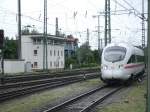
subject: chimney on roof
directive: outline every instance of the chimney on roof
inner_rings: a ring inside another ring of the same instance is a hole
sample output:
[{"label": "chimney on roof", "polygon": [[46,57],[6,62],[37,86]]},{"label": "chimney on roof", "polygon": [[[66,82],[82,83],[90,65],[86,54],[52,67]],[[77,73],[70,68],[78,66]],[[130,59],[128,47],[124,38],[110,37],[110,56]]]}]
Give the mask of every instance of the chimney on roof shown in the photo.
[{"label": "chimney on roof", "polygon": [[59,36],[58,25],[58,18],[56,16],[56,31],[55,35],[58,36]]}]

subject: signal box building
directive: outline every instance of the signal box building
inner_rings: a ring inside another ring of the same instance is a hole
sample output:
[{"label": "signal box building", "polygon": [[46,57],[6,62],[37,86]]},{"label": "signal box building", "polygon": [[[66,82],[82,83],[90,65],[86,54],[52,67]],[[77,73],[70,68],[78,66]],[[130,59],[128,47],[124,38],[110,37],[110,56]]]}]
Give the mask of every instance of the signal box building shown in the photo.
[{"label": "signal box building", "polygon": [[[32,69],[43,69],[43,39],[43,35],[41,34],[37,34],[35,35],[22,35],[21,44],[21,55],[23,60],[24,58],[25,62],[26,63],[31,63],[32,67]],[[48,35],[47,40],[47,57],[48,69],[63,69],[64,67],[64,46],[65,38],[63,37],[52,35]]]},{"label": "signal box building", "polygon": [[74,56],[77,50],[78,46],[78,39],[73,37],[72,35],[68,35],[66,38],[65,45],[65,55],[66,59],[68,57]]}]

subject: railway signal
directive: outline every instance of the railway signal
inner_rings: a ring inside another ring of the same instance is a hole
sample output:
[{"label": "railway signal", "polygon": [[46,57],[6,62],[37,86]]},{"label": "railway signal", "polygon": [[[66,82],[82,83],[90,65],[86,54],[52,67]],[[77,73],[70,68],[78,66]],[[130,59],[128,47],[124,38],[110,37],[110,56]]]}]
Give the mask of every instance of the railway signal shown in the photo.
[{"label": "railway signal", "polygon": [[0,30],[0,52],[1,50],[0,55],[1,61],[0,59],[1,63],[1,67],[0,69],[1,73],[0,78],[1,81],[0,81],[3,85],[3,81],[4,71],[4,66],[3,53],[4,39],[4,30]]}]

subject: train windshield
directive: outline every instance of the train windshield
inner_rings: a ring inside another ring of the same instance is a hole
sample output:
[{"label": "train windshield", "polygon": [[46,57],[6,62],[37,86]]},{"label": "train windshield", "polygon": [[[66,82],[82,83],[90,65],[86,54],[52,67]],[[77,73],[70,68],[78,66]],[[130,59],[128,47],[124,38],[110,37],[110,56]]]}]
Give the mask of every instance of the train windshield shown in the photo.
[{"label": "train windshield", "polygon": [[126,48],[118,46],[112,46],[114,47],[110,47],[105,50],[104,55],[104,59],[109,62],[113,62],[114,63],[115,62],[122,61],[125,57],[126,52]]}]

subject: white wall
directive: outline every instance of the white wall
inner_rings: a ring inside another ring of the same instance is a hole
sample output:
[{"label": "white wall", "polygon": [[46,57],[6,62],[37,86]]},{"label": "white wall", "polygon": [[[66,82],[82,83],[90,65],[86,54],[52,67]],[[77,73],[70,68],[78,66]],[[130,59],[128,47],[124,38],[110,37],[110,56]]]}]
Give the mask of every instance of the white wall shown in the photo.
[{"label": "white wall", "polygon": [[4,73],[18,73],[26,71],[23,69],[25,69],[24,64],[24,60],[4,60]]},{"label": "white wall", "polygon": [[[25,61],[25,63],[27,62],[31,62],[31,63],[33,66],[32,70],[33,69],[43,69],[43,44],[33,44],[33,41],[30,35],[26,35],[22,36],[21,44],[23,46],[21,47],[22,51],[21,49],[22,59],[26,60]],[[64,45],[58,45],[48,44],[47,46],[48,62],[48,69],[64,68]],[[38,64],[37,68],[34,67],[34,62],[37,62]],[[37,55],[34,55],[34,50],[37,50]],[[53,65],[55,64],[53,63],[57,63],[57,65],[58,65],[58,60],[59,62],[59,66]],[[50,55],[50,51],[52,51],[52,55]],[[54,49],[55,51],[55,57],[54,54]],[[50,66],[51,64],[49,63],[52,63],[52,66]],[[59,57],[58,54],[58,50],[59,52]],[[61,54],[62,51],[62,56]]]},{"label": "white wall", "polygon": [[[52,69],[59,68],[64,68],[64,46],[56,45],[52,45],[54,46],[48,46],[48,68]],[[50,54],[50,49],[52,52],[52,57]],[[52,63],[52,66],[50,66],[50,63]],[[55,57],[54,54],[54,49],[55,51]],[[59,56],[58,54],[59,51]],[[59,67],[58,65],[59,62]],[[62,55],[61,53],[62,51]],[[55,66],[54,64],[55,62]]]},{"label": "white wall", "polygon": [[27,36],[22,36],[21,43],[21,55],[23,60],[24,58],[25,62],[26,62],[30,61],[30,63],[32,59],[33,61],[33,44],[32,39]]}]

